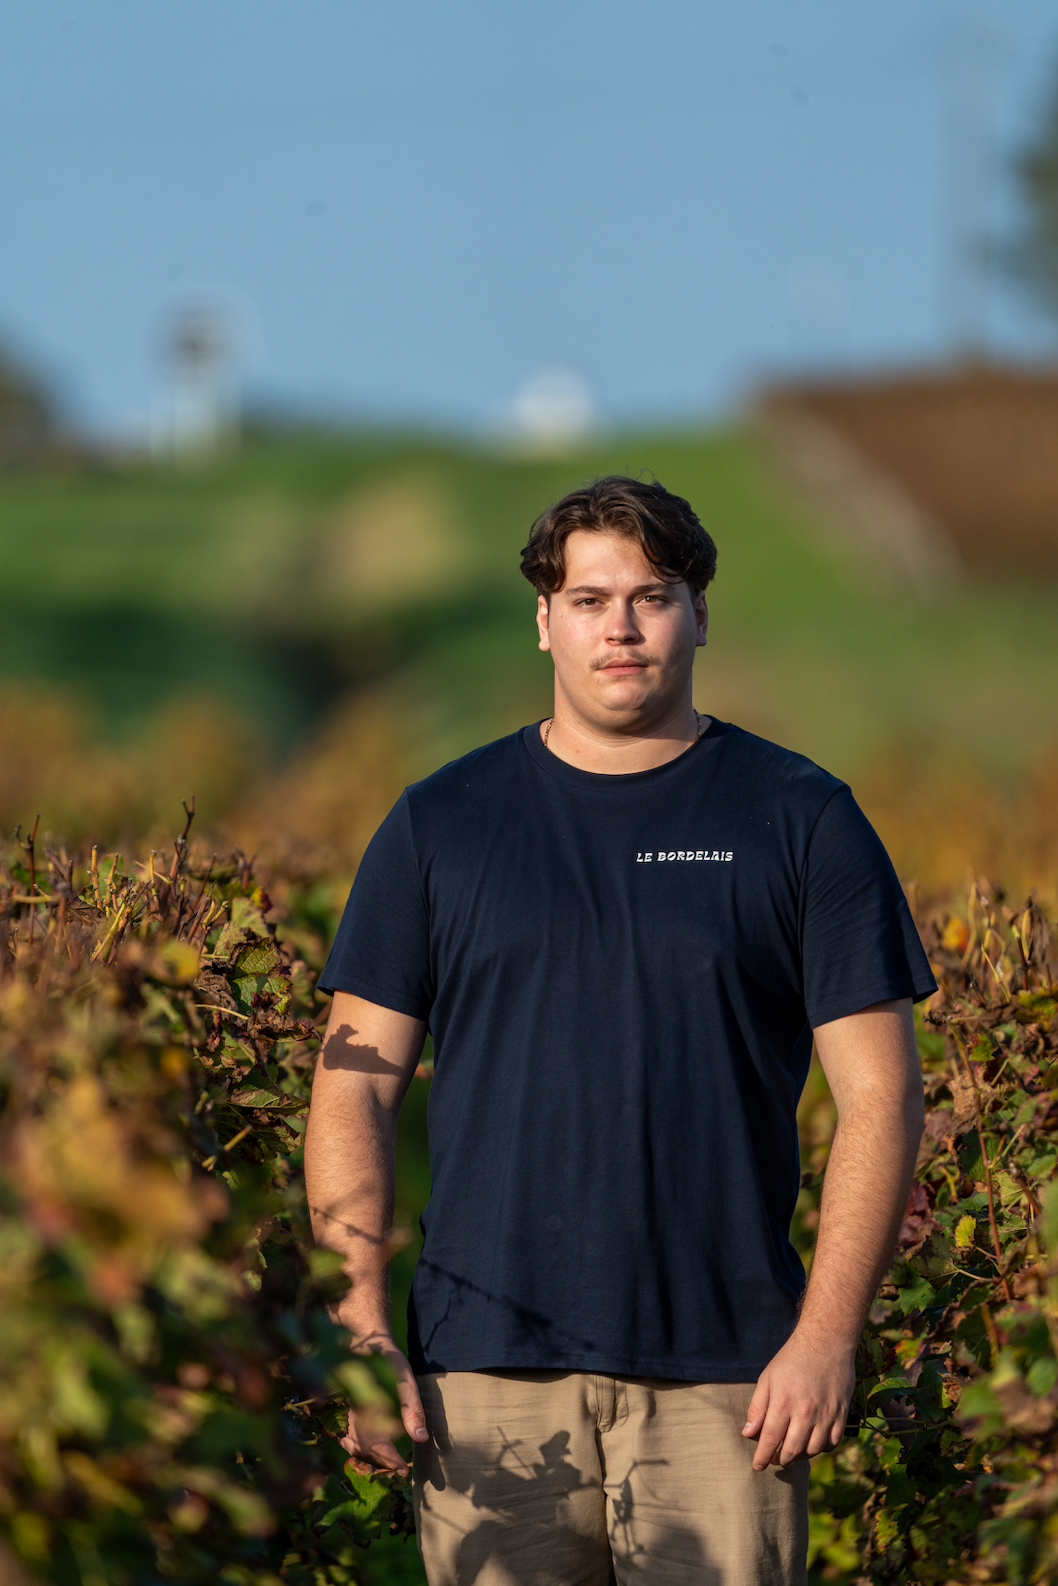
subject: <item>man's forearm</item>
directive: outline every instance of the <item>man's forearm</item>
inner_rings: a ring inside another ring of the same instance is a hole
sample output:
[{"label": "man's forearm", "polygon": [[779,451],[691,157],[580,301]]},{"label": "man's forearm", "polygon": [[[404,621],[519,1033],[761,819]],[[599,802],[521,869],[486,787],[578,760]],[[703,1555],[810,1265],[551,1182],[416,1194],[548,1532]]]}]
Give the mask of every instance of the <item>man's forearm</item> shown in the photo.
[{"label": "man's forearm", "polygon": [[825,1179],[816,1251],[801,1316],[793,1333],[760,1376],[742,1435],[759,1441],[753,1462],[756,1469],[816,1454],[835,1444],[842,1434],[855,1380],[854,1357],[865,1315],[890,1256],[904,1208],[922,1129],[922,1089],[910,1000],[902,999],[875,1005],[815,1029],[817,1048],[837,1106],[839,1121]]},{"label": "man's forearm", "polygon": [[335,995],[314,1079],[305,1146],[305,1178],[315,1242],[341,1253],[351,1286],[336,1312],[362,1348],[390,1339],[388,1276],[395,1170],[394,1160],[397,1114],[423,1045],[425,1026],[421,1021],[338,990]]},{"label": "man's forearm", "polygon": [[[306,1186],[315,1242],[340,1253],[352,1286],[333,1310],[352,1335],[354,1350],[382,1352],[395,1374],[404,1430],[419,1443],[427,1438],[422,1406],[411,1365],[393,1341],[389,1303],[388,1270],[394,1195],[396,1124],[400,1106],[421,1052],[426,1031],[423,1021],[342,991],[336,991],[315,1075],[305,1145]],[[340,1441],[347,1453],[376,1467],[408,1473],[407,1461],[394,1445],[392,1426],[379,1426],[371,1406],[364,1412],[350,1409],[348,1435]]]},{"label": "man's forearm", "polygon": [[909,1089],[902,1098],[862,1097],[846,1108],[837,1127],[824,1182],[817,1242],[797,1332],[854,1351],[868,1310],[889,1262],[907,1200],[922,1128],[921,1092]]},{"label": "man's forearm", "polygon": [[389,1237],[393,1211],[395,1118],[367,1088],[351,1096],[314,1098],[306,1135],[305,1176],[315,1243],[340,1252],[351,1287],[335,1312],[362,1348],[390,1336],[388,1268],[390,1253]]}]

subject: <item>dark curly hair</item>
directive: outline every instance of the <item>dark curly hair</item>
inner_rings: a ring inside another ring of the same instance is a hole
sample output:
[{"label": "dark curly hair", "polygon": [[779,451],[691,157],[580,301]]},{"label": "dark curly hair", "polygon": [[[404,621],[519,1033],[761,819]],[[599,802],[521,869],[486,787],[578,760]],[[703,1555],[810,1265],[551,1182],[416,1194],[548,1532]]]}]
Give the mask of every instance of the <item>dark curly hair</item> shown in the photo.
[{"label": "dark curly hair", "polygon": [[536,520],[521,556],[521,572],[539,592],[548,596],[561,589],[565,580],[565,541],[576,530],[616,533],[638,542],[652,568],[662,577],[673,582],[686,582],[694,596],[704,589],[715,576],[717,552],[714,542],[687,501],[669,492],[657,481],[647,482],[618,474],[601,478],[560,498]]}]

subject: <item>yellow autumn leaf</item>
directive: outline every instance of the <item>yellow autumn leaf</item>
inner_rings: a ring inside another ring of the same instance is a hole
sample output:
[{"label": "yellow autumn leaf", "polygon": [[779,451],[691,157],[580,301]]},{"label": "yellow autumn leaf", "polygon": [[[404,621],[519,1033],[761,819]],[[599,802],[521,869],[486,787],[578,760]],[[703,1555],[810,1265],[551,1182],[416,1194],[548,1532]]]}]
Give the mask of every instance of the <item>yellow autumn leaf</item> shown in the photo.
[{"label": "yellow autumn leaf", "polygon": [[156,950],[156,957],[160,964],[163,972],[163,978],[174,984],[190,984],[198,974],[200,967],[200,955],[197,949],[184,940],[171,939],[162,943]]},{"label": "yellow autumn leaf", "polygon": [[976,1218],[971,1214],[966,1214],[959,1219],[956,1227],[953,1241],[958,1249],[968,1249],[973,1245],[976,1231]]}]

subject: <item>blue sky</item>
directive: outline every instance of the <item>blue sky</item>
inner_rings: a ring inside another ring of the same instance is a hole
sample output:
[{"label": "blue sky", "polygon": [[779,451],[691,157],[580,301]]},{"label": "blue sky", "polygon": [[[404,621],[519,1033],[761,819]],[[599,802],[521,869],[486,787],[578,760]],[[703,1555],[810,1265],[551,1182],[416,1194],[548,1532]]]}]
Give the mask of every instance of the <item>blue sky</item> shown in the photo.
[{"label": "blue sky", "polygon": [[[951,193],[959,191],[958,154],[978,128],[986,148],[966,223],[1002,231],[1014,211],[1008,159],[1032,126],[1058,59],[1058,14],[1051,0],[959,4],[911,0],[435,0],[5,0],[0,28],[0,335],[53,373],[82,422],[110,431],[142,429],[159,385],[157,346],[167,317],[189,303],[216,302],[238,330],[241,385],[250,393],[333,413],[474,427],[498,419],[534,369],[559,364],[580,374],[605,420],[688,418],[720,410],[771,371],[934,358],[951,344]],[[1007,289],[991,288],[986,326],[995,345],[1033,353],[1049,334]],[[980,63],[982,109],[966,123],[950,110],[966,51]]]}]

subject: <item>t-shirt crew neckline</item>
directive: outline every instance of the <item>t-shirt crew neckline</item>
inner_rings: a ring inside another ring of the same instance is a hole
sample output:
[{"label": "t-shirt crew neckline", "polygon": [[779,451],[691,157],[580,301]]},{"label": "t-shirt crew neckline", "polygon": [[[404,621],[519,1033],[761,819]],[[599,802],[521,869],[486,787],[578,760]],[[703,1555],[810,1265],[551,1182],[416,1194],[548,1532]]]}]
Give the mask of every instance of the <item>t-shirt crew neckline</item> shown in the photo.
[{"label": "t-shirt crew neckline", "polygon": [[729,724],[713,717],[702,735],[684,751],[658,766],[636,771],[620,773],[599,773],[576,767],[561,759],[544,745],[539,731],[544,718],[524,728],[521,735],[523,745],[531,757],[545,772],[570,785],[597,790],[624,788],[662,780],[676,774],[691,762],[699,760],[711,751],[729,729]]}]

